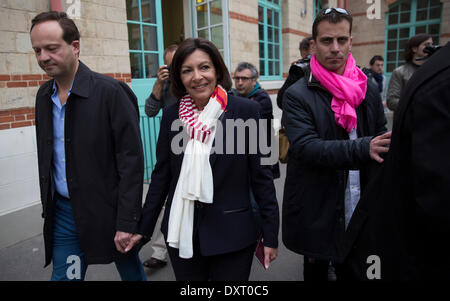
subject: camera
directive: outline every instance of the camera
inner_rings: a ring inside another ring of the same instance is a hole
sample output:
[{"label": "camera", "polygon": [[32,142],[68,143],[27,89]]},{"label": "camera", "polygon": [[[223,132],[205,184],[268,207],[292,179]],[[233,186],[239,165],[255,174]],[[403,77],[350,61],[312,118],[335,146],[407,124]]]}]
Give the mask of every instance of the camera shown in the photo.
[{"label": "camera", "polygon": [[439,45],[429,45],[424,48],[423,52],[428,54],[428,56],[418,58],[415,60],[425,60],[427,59],[436,52],[443,47]]}]

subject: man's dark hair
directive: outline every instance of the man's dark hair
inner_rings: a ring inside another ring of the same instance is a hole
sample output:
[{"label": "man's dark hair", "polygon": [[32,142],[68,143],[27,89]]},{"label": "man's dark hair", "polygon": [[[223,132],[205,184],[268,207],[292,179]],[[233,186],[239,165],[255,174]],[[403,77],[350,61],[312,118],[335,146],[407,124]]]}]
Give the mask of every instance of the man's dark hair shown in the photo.
[{"label": "man's dark hair", "polygon": [[299,50],[302,51],[309,51],[310,47],[310,42],[313,38],[314,37],[311,36],[307,37],[301,40],[301,42],[299,44]]},{"label": "man's dark hair", "polygon": [[252,79],[257,79],[259,76],[259,74],[256,68],[253,64],[246,62],[242,62],[240,63],[239,63],[235,70],[235,72],[240,72],[246,69],[248,69],[251,71]]},{"label": "man's dark hair", "polygon": [[171,86],[173,95],[178,98],[182,97],[187,93],[181,79],[181,68],[186,58],[196,50],[200,50],[208,54],[214,66],[216,72],[217,82],[219,84],[227,91],[231,89],[232,85],[232,81],[228,70],[217,47],[211,42],[203,38],[189,38],[182,42],[179,46],[173,58],[170,71],[170,75],[172,86]]},{"label": "man's dark hair", "polygon": [[344,14],[339,12],[334,9],[330,9],[332,11],[326,14],[324,13],[329,9],[323,9],[316,17],[313,23],[312,32],[312,37],[316,42],[318,31],[318,26],[320,22],[325,21],[329,22],[330,23],[335,24],[339,23],[344,20],[348,21],[350,25],[349,33],[351,34],[352,30],[352,22],[353,20],[350,14]]},{"label": "man's dark hair", "polygon": [[405,59],[407,62],[412,61],[412,60],[414,56],[413,48],[418,46],[425,41],[431,38],[431,35],[430,35],[426,33],[420,33],[422,34],[418,34],[410,38],[405,48]]},{"label": "man's dark hair", "polygon": [[164,50],[164,53],[163,58],[165,62],[166,56],[167,54],[173,52],[174,52],[178,49],[178,45],[174,44],[173,44],[169,46]]},{"label": "man's dark hair", "polygon": [[65,12],[50,11],[48,12],[44,12],[39,14],[32,19],[32,23],[30,31],[30,34],[35,25],[48,21],[57,21],[63,30],[63,34],[62,38],[66,43],[71,44],[73,41],[80,40],[80,34],[77,27],[72,19],[69,18]]},{"label": "man's dark hair", "polygon": [[375,55],[375,57],[374,55],[370,61],[370,65],[372,65],[377,61],[384,61],[383,57],[379,55]]}]

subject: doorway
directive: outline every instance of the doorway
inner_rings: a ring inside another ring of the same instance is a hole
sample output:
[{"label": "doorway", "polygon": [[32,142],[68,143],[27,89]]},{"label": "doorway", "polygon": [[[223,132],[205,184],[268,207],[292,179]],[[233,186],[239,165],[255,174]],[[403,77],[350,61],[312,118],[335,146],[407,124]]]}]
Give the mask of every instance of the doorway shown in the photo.
[{"label": "doorway", "polygon": [[180,44],[185,38],[184,11],[184,7],[183,0],[163,0],[162,2],[161,0],[163,30],[164,44],[164,49],[173,44]]}]

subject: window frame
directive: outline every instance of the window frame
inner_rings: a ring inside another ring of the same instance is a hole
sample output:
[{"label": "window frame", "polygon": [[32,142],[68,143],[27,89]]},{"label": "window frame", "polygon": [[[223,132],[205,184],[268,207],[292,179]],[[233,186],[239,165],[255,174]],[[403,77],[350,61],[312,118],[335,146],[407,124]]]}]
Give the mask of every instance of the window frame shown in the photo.
[{"label": "window frame", "polygon": [[[163,41],[163,36],[162,27],[158,25],[158,21],[159,20],[155,19],[155,23],[143,22],[142,13],[142,0],[133,0],[138,2],[139,16],[139,21],[129,20],[127,15],[127,20],[126,24],[128,29],[128,24],[139,25],[140,43],[140,50],[134,50],[129,47],[130,63],[131,66],[131,54],[140,54],[140,63],[143,64],[142,67],[143,77],[133,78],[135,80],[156,79],[156,76],[152,77],[153,76],[147,77],[146,74],[147,68],[145,62],[145,54],[154,54],[158,56],[158,67],[164,63],[164,60],[161,54],[164,50],[162,43],[159,41]],[[156,50],[145,50],[144,45],[144,36],[143,27],[147,26],[156,28],[156,32],[157,36],[155,37],[158,43]],[[155,1],[155,18],[162,17],[161,6],[160,1]]]},{"label": "window frame", "polygon": [[[260,67],[261,61],[264,60],[264,74],[261,72],[261,68],[259,68],[260,76],[260,81],[266,81],[283,80],[283,75],[282,70],[283,66],[282,47],[282,25],[281,21],[282,11],[282,5],[281,0],[278,1],[278,4],[274,4],[269,0],[258,0],[258,53],[260,48],[261,43],[264,43],[264,52],[265,56],[261,58],[261,54],[259,53],[258,63],[258,67]],[[279,42],[268,42],[268,29],[269,25],[267,23],[267,10],[270,9],[277,13],[278,13],[278,26],[270,25],[278,31]],[[279,47],[278,54],[278,59],[276,59],[274,54],[274,58],[269,59],[268,54],[268,47],[269,43],[272,45],[276,45]],[[279,75],[266,75],[269,71],[269,62],[275,62],[278,61],[280,67],[276,71]],[[260,41],[259,32],[259,28],[260,24],[264,26],[264,39]],[[259,22],[259,7],[263,7],[263,23]]]},{"label": "window frame", "polygon": [[[192,26],[192,36],[197,39],[199,30],[208,29],[209,36],[209,40],[212,41],[212,37],[211,28],[222,26],[223,32],[223,49],[219,49],[219,52],[223,52],[223,57],[224,61],[228,68],[231,66],[230,53],[229,30],[229,17],[228,0],[221,0],[222,10],[222,23],[218,23],[211,26],[211,16],[210,3],[215,0],[202,0],[198,2],[200,0],[191,0],[190,2]],[[198,28],[198,22],[196,10],[197,5],[198,6],[202,5],[207,3],[208,11],[208,24],[206,27]]]},{"label": "window frame", "polygon": [[[399,48],[400,39],[399,34],[399,30],[406,28],[409,28],[409,35],[408,40],[416,34],[416,28],[423,26],[435,25],[439,25],[438,41],[433,41],[434,44],[439,43],[442,30],[442,23],[443,5],[440,1],[440,14],[439,18],[432,19],[428,19],[420,21],[416,21],[418,0],[409,0],[411,4],[410,9],[410,17],[409,22],[401,23],[399,21],[394,25],[389,24],[389,19],[392,14],[398,14],[399,18],[401,14],[401,5],[408,0],[400,0],[390,6],[388,11],[385,16],[385,47],[384,56],[385,60],[384,69],[384,73],[389,80],[393,70],[400,66],[405,63],[404,58],[400,58],[399,55],[404,49]],[[397,47],[395,51],[396,54],[396,61],[389,60],[389,54],[394,52],[394,51],[389,51],[388,47],[389,41],[396,41]],[[398,30],[396,39],[389,39],[389,30]],[[388,66],[393,63],[396,65],[391,72],[388,72]],[[427,6],[427,11],[437,7],[437,5],[433,6]],[[399,7],[398,12],[392,12],[397,7]]]}]

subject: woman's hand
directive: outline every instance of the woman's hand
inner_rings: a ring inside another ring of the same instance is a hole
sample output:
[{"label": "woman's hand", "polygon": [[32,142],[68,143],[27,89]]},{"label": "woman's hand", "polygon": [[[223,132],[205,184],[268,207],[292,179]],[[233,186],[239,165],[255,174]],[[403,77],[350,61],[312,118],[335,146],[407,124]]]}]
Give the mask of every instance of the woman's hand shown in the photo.
[{"label": "woman's hand", "polygon": [[278,254],[278,249],[276,248],[272,248],[264,246],[264,265],[266,269],[268,269],[271,261],[275,260]]},{"label": "woman's hand", "polygon": [[126,253],[131,250],[134,246],[138,244],[143,237],[142,235],[138,234],[133,234],[126,248],[125,249],[125,253]]}]

